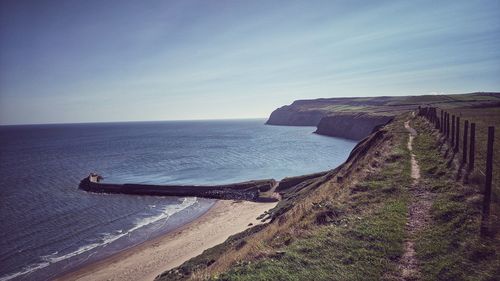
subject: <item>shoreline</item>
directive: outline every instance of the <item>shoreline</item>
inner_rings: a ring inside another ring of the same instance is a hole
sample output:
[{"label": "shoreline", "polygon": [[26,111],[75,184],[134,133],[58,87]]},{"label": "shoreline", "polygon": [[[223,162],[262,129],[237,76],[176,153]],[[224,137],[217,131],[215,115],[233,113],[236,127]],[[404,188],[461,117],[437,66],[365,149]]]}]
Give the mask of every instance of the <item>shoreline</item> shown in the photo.
[{"label": "shoreline", "polygon": [[209,210],[196,219],[174,230],[122,251],[102,260],[89,264],[55,278],[54,280],[152,280],[158,275],[168,270],[176,267],[188,260],[200,254],[205,250],[223,242],[230,236],[249,228],[249,224],[257,225],[262,223],[256,217],[273,207],[278,203],[259,203],[246,201],[218,200]]}]

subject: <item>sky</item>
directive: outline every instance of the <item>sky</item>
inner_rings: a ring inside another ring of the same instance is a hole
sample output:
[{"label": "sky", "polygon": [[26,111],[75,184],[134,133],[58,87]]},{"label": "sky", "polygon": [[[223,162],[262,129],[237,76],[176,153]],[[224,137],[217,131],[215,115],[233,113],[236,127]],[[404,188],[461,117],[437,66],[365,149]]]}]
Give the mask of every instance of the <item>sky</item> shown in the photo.
[{"label": "sky", "polygon": [[432,94],[439,93],[462,93],[478,91],[500,91],[500,1],[335,1],[258,1],[191,0],[168,1],[34,0],[1,0],[0,5],[0,124],[66,123],[87,122],[205,119],[266,117],[276,108],[300,99],[327,97]]}]

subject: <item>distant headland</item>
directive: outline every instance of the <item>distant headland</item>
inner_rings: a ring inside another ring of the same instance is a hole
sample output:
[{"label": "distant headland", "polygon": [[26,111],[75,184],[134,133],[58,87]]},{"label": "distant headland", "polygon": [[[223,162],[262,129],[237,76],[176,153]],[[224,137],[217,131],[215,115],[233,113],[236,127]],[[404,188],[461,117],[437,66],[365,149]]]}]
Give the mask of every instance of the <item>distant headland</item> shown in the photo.
[{"label": "distant headland", "polygon": [[395,96],[343,98],[324,98],[308,100],[297,100],[290,105],[286,105],[273,111],[266,123],[270,125],[301,126],[317,126],[316,134],[359,140],[368,136],[375,128],[386,124],[399,114],[413,110],[420,106],[431,104],[437,105],[441,108],[472,107],[488,107],[500,105],[500,93],[479,92],[475,93],[452,95]]}]

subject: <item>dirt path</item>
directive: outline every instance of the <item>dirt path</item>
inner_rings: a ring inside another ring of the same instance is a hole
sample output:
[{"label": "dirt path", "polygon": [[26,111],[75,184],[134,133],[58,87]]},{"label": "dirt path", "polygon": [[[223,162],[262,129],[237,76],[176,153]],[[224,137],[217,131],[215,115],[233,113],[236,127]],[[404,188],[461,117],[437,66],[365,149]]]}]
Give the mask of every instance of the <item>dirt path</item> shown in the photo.
[{"label": "dirt path", "polygon": [[410,189],[411,197],[411,202],[408,211],[408,219],[406,227],[406,239],[404,243],[404,253],[399,262],[400,275],[398,279],[401,280],[413,280],[418,279],[419,273],[418,266],[418,262],[415,251],[415,235],[427,225],[430,220],[430,209],[432,205],[432,201],[430,192],[426,191],[420,181],[420,168],[413,152],[413,142],[417,132],[409,125],[410,121],[406,121],[404,125],[406,130],[409,132],[409,137],[407,146],[411,154],[411,176],[413,180],[413,183]]}]

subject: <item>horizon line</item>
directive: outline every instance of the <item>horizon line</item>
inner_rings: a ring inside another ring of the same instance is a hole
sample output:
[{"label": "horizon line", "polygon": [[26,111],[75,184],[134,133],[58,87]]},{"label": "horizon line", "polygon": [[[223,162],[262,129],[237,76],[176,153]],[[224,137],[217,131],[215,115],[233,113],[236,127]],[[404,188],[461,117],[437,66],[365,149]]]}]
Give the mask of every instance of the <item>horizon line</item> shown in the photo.
[{"label": "horizon line", "polygon": [[158,122],[169,122],[192,121],[219,121],[242,120],[248,120],[265,119],[269,117],[244,117],[242,118],[218,118],[196,119],[175,119],[153,120],[130,120],[108,121],[94,121],[72,122],[60,122],[38,123],[24,123],[4,124],[0,124],[0,127],[15,126],[23,126],[46,125],[68,125],[91,124],[100,124],[123,123],[135,123]]},{"label": "horizon line", "polygon": [[[0,127],[11,126],[19,126],[42,125],[60,125],[83,124],[115,123],[151,122],[184,121],[206,121],[239,120],[258,119],[262,119],[269,118],[270,114],[266,117],[252,117],[230,118],[210,118],[180,119],[147,120],[126,120],[104,121],[88,121],[66,122],[57,122],[59,121],[44,123],[8,123],[6,124],[0,123]],[[500,94],[500,91],[490,91],[478,90],[480,91],[460,92],[432,92],[417,94],[376,95],[374,96],[366,95],[360,96],[356,95],[350,96],[351,95],[346,95],[338,97],[321,97],[301,99],[297,99],[293,100],[290,104],[296,101],[313,100],[338,99],[355,98],[374,98],[397,97],[438,96],[462,95],[479,94],[491,94],[496,95]]]}]

